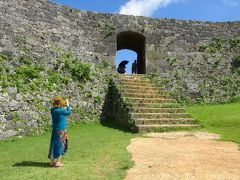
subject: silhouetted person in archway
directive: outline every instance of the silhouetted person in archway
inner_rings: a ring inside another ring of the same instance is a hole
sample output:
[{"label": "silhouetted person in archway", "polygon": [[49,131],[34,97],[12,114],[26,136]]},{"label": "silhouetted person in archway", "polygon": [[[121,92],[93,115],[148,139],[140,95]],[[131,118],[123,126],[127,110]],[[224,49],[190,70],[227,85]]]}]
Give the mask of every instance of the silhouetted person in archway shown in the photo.
[{"label": "silhouetted person in archway", "polygon": [[126,70],[126,64],[130,61],[125,60],[121,62],[118,66],[117,71],[122,74],[125,74],[126,72],[125,68]]},{"label": "silhouetted person in archway", "polygon": [[132,74],[137,74],[137,71],[138,65],[136,60],[135,59],[133,64],[132,62]]},{"label": "silhouetted person in archway", "polygon": [[118,73],[123,74],[127,73],[126,72],[126,69],[125,71],[126,67],[125,65],[120,66],[120,64],[117,69]]}]

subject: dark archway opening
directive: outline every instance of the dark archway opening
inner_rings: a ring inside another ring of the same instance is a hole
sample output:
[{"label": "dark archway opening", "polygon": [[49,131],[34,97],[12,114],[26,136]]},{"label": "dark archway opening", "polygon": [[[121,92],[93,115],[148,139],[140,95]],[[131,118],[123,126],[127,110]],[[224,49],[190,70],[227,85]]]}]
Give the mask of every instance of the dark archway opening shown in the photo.
[{"label": "dark archway opening", "polygon": [[136,52],[137,54],[137,62],[138,66],[137,73],[140,74],[144,74],[146,73],[146,69],[145,50],[145,37],[142,35],[138,33],[130,31],[124,31],[126,32],[122,32],[117,35],[117,51],[124,49],[128,49]]}]

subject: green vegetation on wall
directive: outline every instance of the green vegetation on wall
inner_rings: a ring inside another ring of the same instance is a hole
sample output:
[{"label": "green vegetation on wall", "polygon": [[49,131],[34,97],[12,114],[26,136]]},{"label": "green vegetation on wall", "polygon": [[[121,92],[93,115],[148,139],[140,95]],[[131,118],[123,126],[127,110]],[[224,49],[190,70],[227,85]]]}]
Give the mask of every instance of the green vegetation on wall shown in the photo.
[{"label": "green vegetation on wall", "polygon": [[114,32],[115,34],[116,28],[113,24],[109,23],[104,23],[102,26],[102,30],[104,34],[103,40],[104,39],[105,39],[113,35]]},{"label": "green vegetation on wall", "polygon": [[[18,58],[9,56],[4,54],[0,54],[0,73],[1,71],[0,78],[0,85],[4,90],[8,87],[17,87],[18,92],[22,92],[24,93],[34,91],[57,91],[61,89],[68,84],[73,81],[77,81],[81,84],[85,83],[86,81],[90,79],[90,64],[80,62],[77,58],[73,56],[73,54],[59,49],[60,56],[54,68],[45,64],[40,64],[36,62],[32,59],[26,55]],[[9,64],[15,64],[13,63],[17,64],[17,67],[12,66]]]},{"label": "green vegetation on wall", "polygon": [[178,100],[178,102],[185,104],[188,103],[221,103],[237,101],[240,99],[240,56],[239,52],[240,48],[240,37],[236,37],[228,39],[220,38],[213,38],[210,42],[198,44],[198,51],[195,56],[193,55],[184,61],[187,63],[183,66],[179,66],[180,62],[179,57],[171,56],[167,57],[162,60],[168,63],[171,73],[167,78],[163,78],[156,72],[150,76],[158,85],[165,88],[170,94],[174,98]]},{"label": "green vegetation on wall", "polygon": [[[96,121],[99,117],[104,99],[105,92],[108,82],[108,78],[111,73],[111,70],[106,70],[110,67],[106,59],[103,63],[98,65],[84,62],[69,50],[64,50],[60,48],[52,47],[48,50],[52,53],[51,59],[46,59],[40,60],[34,57],[30,48],[25,48],[24,44],[18,56],[13,56],[7,53],[0,53],[0,90],[4,97],[9,97],[6,103],[7,104],[12,101],[14,107],[13,112],[6,111],[5,117],[11,117],[13,114],[13,119],[10,119],[11,123],[8,124],[4,130],[13,130],[18,132],[21,134],[32,134],[41,133],[43,129],[48,129],[51,121],[49,110],[51,106],[51,98],[56,95],[62,95],[70,99],[73,110],[72,116],[69,118],[70,122]],[[19,98],[18,100],[12,100],[15,96]],[[20,107],[20,104],[23,104],[24,108]],[[16,116],[15,112],[19,112],[21,112]]]}]

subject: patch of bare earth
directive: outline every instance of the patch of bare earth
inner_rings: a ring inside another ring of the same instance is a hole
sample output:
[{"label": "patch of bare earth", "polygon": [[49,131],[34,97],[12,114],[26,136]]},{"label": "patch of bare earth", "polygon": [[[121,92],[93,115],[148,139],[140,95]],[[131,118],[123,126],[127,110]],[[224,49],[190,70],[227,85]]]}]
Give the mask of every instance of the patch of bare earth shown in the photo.
[{"label": "patch of bare earth", "polygon": [[131,144],[127,148],[132,155],[132,159],[135,164],[133,168],[129,169],[125,180],[144,180],[167,179],[212,179],[229,179],[240,180],[240,152],[237,144],[230,142],[215,141],[220,137],[219,135],[202,132],[173,132],[171,133],[155,133],[147,134],[145,138],[135,138],[131,140]]}]

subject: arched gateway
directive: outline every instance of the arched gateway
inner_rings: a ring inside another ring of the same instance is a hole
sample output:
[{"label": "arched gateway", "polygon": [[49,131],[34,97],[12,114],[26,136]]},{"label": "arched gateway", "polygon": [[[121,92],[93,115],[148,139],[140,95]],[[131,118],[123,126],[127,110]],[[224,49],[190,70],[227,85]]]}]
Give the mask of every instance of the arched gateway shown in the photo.
[{"label": "arched gateway", "polygon": [[146,73],[146,69],[145,50],[145,37],[142,35],[138,33],[130,31],[124,31],[126,32],[122,32],[117,35],[117,50],[128,49],[136,52],[137,54],[138,72],[136,73],[140,74],[144,74]]}]

